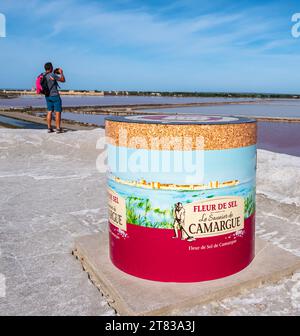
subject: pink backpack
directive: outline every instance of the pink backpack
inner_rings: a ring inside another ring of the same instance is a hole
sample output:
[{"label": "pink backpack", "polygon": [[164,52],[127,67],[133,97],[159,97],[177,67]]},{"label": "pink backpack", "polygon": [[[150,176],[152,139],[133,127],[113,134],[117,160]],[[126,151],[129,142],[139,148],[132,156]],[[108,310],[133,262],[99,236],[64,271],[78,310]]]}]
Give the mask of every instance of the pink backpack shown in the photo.
[{"label": "pink backpack", "polygon": [[44,75],[43,73],[39,75],[36,80],[36,93],[39,94],[44,94],[44,90],[42,86],[42,80],[44,79]]}]

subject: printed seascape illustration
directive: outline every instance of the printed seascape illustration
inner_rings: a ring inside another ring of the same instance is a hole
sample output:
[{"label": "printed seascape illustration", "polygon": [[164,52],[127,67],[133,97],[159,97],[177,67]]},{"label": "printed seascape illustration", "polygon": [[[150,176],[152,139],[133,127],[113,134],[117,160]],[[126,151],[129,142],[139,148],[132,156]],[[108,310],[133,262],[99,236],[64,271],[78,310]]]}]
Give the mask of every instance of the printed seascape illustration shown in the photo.
[{"label": "printed seascape illustration", "polygon": [[[223,150],[218,150],[204,151],[201,164],[202,164],[203,174],[199,180],[196,176],[193,180],[193,184],[187,183],[185,179],[186,175],[184,172],[178,173],[171,171],[165,175],[163,172],[154,173],[150,171],[143,174],[138,172],[133,173],[129,171],[123,172],[119,169],[121,161],[121,153],[126,153],[125,157],[130,157],[134,151],[133,149],[110,146],[110,156],[115,159],[109,161],[110,172],[108,178],[108,186],[126,200],[126,212],[127,222],[133,224],[145,227],[170,229],[174,228],[174,205],[179,202],[184,206],[190,203],[202,200],[207,200],[219,197],[228,196],[239,196],[244,198],[244,219],[248,218],[255,212],[255,182],[256,160],[256,146],[253,146]],[[166,158],[173,155],[173,151],[160,151],[161,156],[156,159],[162,161]],[[138,150],[146,153],[145,154],[149,152],[145,150]],[[196,156],[196,150],[191,155]],[[171,166],[173,168],[174,160]]]},{"label": "printed seascape illustration", "polygon": [[108,186],[126,200],[126,212],[127,222],[133,224],[145,227],[154,228],[174,229],[174,206],[177,202],[181,202],[184,205],[201,200],[210,199],[223,196],[240,196],[244,198],[244,217],[245,219],[251,216],[255,211],[255,193],[254,182],[250,182],[230,187],[210,189],[198,191],[174,190],[170,191],[164,190],[145,189],[138,187],[134,187],[120,184],[109,178],[108,182]]},{"label": "printed seascape illustration", "polygon": [[121,147],[112,145],[108,145],[108,165],[111,179],[117,178],[123,181],[134,181],[136,182],[144,180],[148,182],[158,182],[163,185],[168,184],[188,185],[193,184],[197,185],[202,184],[209,185],[211,181],[228,182],[233,182],[237,180],[241,184],[253,180],[256,170],[256,145],[246,147],[218,150],[201,150],[183,151],[161,150],[152,150],[140,149],[137,151],[133,148]]}]

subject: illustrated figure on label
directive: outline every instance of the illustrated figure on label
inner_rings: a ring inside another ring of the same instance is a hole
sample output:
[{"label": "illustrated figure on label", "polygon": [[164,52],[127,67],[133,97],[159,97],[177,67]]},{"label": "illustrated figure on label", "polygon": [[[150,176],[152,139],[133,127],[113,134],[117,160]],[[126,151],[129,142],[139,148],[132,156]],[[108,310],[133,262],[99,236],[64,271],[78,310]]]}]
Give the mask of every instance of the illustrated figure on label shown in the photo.
[{"label": "illustrated figure on label", "polygon": [[[184,228],[185,218],[185,210],[181,202],[179,202],[175,204],[174,215],[174,222],[173,227],[174,225],[174,230],[175,236],[171,238],[179,238],[179,234],[178,232],[180,229],[181,233],[181,240],[185,240],[186,238],[187,236],[187,241],[193,241],[196,239],[192,237],[191,237]],[[184,235],[185,232],[186,237]]]}]

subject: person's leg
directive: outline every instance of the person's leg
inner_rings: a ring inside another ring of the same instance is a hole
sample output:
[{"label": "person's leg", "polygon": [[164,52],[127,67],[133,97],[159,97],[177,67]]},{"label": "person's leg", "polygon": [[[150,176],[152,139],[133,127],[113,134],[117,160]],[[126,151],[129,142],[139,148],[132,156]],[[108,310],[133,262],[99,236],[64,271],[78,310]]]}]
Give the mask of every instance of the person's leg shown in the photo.
[{"label": "person's leg", "polygon": [[59,130],[60,130],[61,126],[61,114],[60,112],[56,112],[56,129]]},{"label": "person's leg", "polygon": [[178,224],[175,220],[173,225],[174,227],[174,234],[173,238],[178,238],[179,237],[178,230],[179,229]]},{"label": "person's leg", "polygon": [[47,123],[49,131],[51,128],[52,130],[51,120],[52,122],[52,112],[50,111],[48,111],[47,116]]},{"label": "person's leg", "polygon": [[56,129],[59,131],[61,131],[61,118],[62,106],[62,102],[60,97],[59,95],[55,97],[55,102],[54,104],[56,116]]},{"label": "person's leg", "polygon": [[52,103],[51,97],[46,97],[46,101],[48,113],[47,114],[47,119],[48,131],[51,132],[52,130],[51,121],[52,123],[52,113],[54,109],[53,101]]}]

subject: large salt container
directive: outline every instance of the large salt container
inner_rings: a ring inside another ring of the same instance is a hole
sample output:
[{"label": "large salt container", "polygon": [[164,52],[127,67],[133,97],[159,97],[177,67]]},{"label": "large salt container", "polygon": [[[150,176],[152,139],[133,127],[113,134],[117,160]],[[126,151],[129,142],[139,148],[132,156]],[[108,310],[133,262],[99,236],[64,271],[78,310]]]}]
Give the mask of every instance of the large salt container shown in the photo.
[{"label": "large salt container", "polygon": [[254,257],[255,233],[255,186],[256,164],[256,120],[231,116],[184,114],[177,115],[165,114],[106,117],[106,130],[108,154],[108,192],[110,257],[113,264],[121,270],[136,277],[163,282],[196,282],[217,279],[237,273],[249,265]]}]

